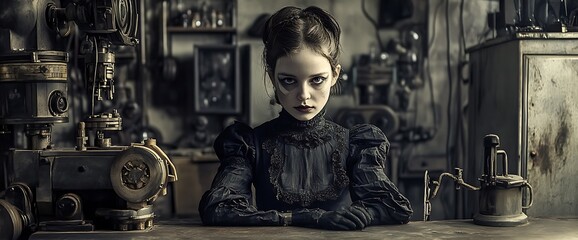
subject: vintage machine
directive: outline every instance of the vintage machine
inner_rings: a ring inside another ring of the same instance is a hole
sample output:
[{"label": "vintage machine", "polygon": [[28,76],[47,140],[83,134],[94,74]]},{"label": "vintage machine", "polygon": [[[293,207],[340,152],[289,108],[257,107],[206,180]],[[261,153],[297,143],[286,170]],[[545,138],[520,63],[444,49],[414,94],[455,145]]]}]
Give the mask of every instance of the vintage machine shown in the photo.
[{"label": "vintage machine", "polygon": [[[11,0],[0,3],[0,110],[0,191],[0,239],[18,239],[36,231],[140,230],[152,226],[154,214],[153,205],[158,196],[166,194],[166,188],[169,183],[177,180],[176,171],[170,159],[157,145],[154,138],[126,146],[115,146],[106,134],[112,131],[121,131],[122,119],[118,111],[95,113],[95,106],[100,100],[114,98],[114,85],[115,55],[110,46],[121,45],[133,46],[137,44],[138,8],[136,0],[72,0],[68,1],[48,0],[31,0],[19,1]],[[75,148],[58,147],[51,139],[54,124],[69,122],[69,110],[72,105],[67,87],[69,52],[63,50],[64,40],[75,30],[75,24],[84,39],[81,49],[84,57],[85,85],[88,95],[90,112],[84,120],[78,122],[74,138]]]},{"label": "vintage machine", "polygon": [[[474,223],[481,225],[492,226],[515,226],[527,223],[527,216],[522,210],[528,208],[532,205],[532,187],[527,181],[520,176],[508,173],[508,161],[506,152],[503,150],[498,150],[499,142],[499,136],[492,134],[484,136],[484,173],[479,179],[481,186],[479,187],[472,186],[464,181],[462,175],[462,169],[456,168],[456,174],[442,173],[437,181],[430,179],[427,171],[425,172],[424,183],[424,221],[428,221],[431,210],[431,205],[430,200],[436,196],[444,177],[452,178],[456,184],[456,190],[460,189],[462,186],[470,190],[479,191],[479,206],[478,213],[473,216]],[[527,188],[529,196],[528,203],[524,205],[523,200],[524,188]],[[498,160],[502,160],[502,174],[498,175]]]}]

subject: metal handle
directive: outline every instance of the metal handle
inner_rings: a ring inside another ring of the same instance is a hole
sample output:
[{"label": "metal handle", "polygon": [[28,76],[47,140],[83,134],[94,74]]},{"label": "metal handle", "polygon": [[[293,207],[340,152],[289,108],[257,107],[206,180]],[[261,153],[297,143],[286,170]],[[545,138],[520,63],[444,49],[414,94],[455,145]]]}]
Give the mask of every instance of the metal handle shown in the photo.
[{"label": "metal handle", "polygon": [[522,208],[525,209],[530,208],[532,206],[533,200],[533,190],[531,185],[527,182],[525,182],[524,186],[528,188],[529,190],[529,201],[528,205],[524,206],[523,204]]},{"label": "metal handle", "polygon": [[[505,150],[497,150],[497,155],[503,155],[502,159],[503,163],[503,175],[501,176],[508,176],[508,161],[507,152],[506,154]],[[497,176],[497,169],[494,170]],[[497,158],[496,161],[498,160]]]}]

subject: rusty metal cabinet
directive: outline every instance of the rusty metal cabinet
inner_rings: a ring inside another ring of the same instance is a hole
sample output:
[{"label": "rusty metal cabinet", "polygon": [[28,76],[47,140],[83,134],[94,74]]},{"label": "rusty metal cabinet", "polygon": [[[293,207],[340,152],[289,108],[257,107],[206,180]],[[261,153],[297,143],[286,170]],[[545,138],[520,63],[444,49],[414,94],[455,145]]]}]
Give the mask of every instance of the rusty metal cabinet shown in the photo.
[{"label": "rusty metal cabinet", "polygon": [[[483,171],[483,136],[490,133],[497,134],[501,141],[500,148],[508,153],[509,172],[526,177],[533,187],[533,206],[526,211],[529,217],[578,216],[578,138],[578,33],[517,33],[517,35],[502,39],[494,39],[470,49],[471,77],[468,109],[468,159],[464,161],[469,181],[475,182]],[[477,209],[477,192],[467,194],[465,212],[466,216],[472,215],[467,209]]]}]

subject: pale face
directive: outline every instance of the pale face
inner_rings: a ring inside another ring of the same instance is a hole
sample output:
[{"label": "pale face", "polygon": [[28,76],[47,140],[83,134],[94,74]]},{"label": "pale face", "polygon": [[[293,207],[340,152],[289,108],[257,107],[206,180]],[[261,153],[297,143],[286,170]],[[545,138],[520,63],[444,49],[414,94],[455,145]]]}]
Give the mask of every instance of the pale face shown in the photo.
[{"label": "pale face", "polygon": [[322,55],[306,47],[297,52],[284,57],[277,59],[275,71],[270,77],[275,87],[275,91],[281,104],[285,110],[295,118],[302,121],[311,120],[321,111],[328,101],[330,93],[330,88],[336,83],[341,66],[338,65],[335,72],[332,71],[329,61]]}]

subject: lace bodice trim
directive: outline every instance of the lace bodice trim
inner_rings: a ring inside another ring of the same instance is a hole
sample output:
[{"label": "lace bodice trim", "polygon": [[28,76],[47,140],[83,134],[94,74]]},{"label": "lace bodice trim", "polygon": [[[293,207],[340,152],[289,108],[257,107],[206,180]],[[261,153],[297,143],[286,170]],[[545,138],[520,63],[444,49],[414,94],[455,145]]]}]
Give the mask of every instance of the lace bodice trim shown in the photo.
[{"label": "lace bodice trim", "polygon": [[[304,207],[309,206],[312,202],[319,201],[324,201],[337,199],[344,187],[348,186],[349,180],[341,161],[348,153],[346,146],[346,130],[342,127],[336,124],[323,122],[323,126],[318,125],[312,126],[306,131],[302,131],[294,130],[281,134],[279,138],[272,139],[268,139],[263,142],[263,147],[271,157],[271,164],[269,169],[270,177],[270,181],[274,187],[276,192],[276,198],[281,201],[291,204],[297,203]],[[290,192],[281,186],[279,181],[281,177],[283,167],[286,160],[283,151],[284,144],[289,144],[301,149],[307,148],[312,149],[330,141],[334,137],[338,146],[331,152],[330,161],[333,177],[333,182],[330,186],[323,190],[315,192],[310,191],[303,193]]]}]

